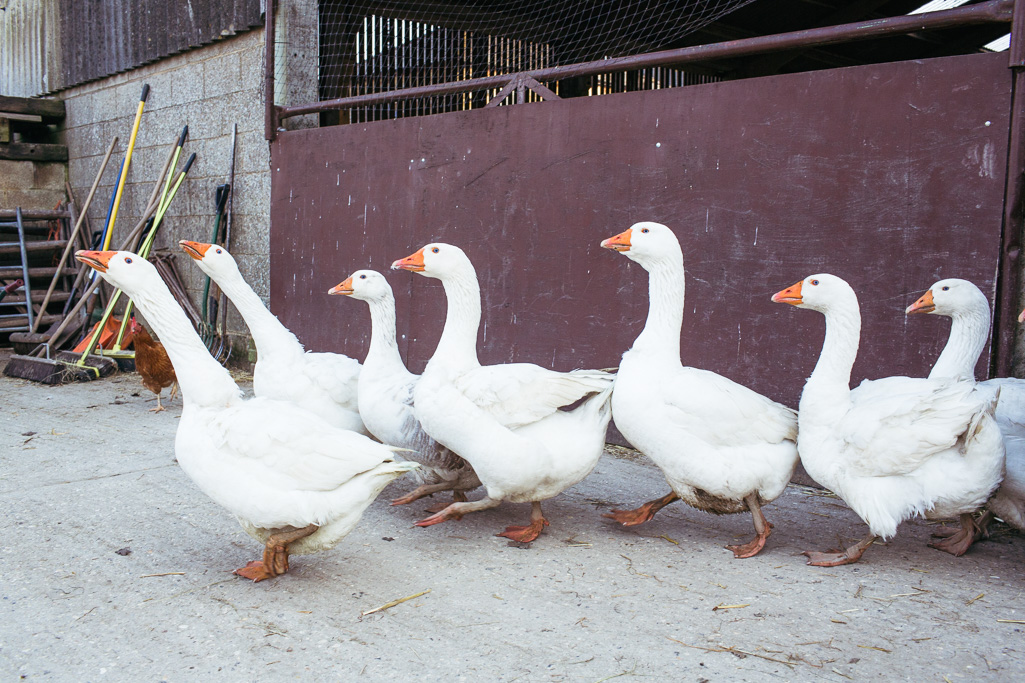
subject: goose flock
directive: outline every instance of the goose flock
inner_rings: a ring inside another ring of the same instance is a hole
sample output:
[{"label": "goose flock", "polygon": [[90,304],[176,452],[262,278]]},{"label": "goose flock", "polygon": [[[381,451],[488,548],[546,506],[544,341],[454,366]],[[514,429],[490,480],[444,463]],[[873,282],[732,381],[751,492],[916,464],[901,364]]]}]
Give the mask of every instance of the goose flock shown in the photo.
[{"label": "goose flock", "polygon": [[404,366],[397,344],[394,294],[382,273],[358,269],[328,293],[366,301],[371,315],[371,344],[363,364],[343,354],[305,352],[299,340],[269,312],[224,247],[184,240],[179,245],[233,302],[248,325],[257,348],[253,398],[246,400],[228,372],[213,358],[151,263],[128,251],[78,251],[76,257],[130,296],[159,336],[175,368],[184,403],[174,448],[183,471],[214,501],[235,515],[245,531],[264,544],[263,556],[235,572],[256,582],[288,572],[288,556],[328,549],[345,537],[388,483],[409,471],[419,478],[419,487],[391,503],[404,504],[449,490],[453,500],[434,507],[416,526],[431,526],[509,501],[532,503],[528,524],[508,527],[498,535],[523,543],[534,541],[549,524],[541,504],[587,477],[600,459],[612,416],[624,436],[662,470],[671,491],[632,510],[614,510],[605,516],[625,525],[642,524],[675,500],[714,514],[751,513],[755,537],[745,544],[726,546],[740,559],[760,553],[774,529],[762,509],[782,494],[800,460],[811,477],[843,499],[869,527],[864,538],[846,550],[806,553],[809,565],[832,566],[856,562],[875,539],[892,538],[901,522],[912,517],[959,518],[960,528],[931,546],[959,556],[986,534],[994,517],[1025,531],[1025,379],[974,380],[974,367],[989,336],[989,303],[976,286],[962,279],[940,280],[906,311],[951,317],[951,336],[928,378],[890,377],[849,385],[859,346],[861,321],[857,295],[846,281],[829,274],[814,274],[776,293],[771,300],[823,313],[827,328],[822,350],[795,411],[711,371],[684,366],[680,356],[685,287],[684,254],[670,227],[644,221],[600,244],[640,264],[648,274],[649,308],[645,326],[615,373],[586,369],[558,372],[525,362],[481,366],[476,349],[482,296],[473,263],[458,246],[431,242],[391,267],[440,280],[448,302],[444,333],[421,376]]}]

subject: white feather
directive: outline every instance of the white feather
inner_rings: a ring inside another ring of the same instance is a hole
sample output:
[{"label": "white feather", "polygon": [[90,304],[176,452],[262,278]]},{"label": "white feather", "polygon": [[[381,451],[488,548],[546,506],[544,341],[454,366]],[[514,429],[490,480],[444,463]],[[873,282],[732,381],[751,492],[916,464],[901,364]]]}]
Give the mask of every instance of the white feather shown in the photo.
[{"label": "white feather", "polygon": [[847,283],[834,275],[818,274],[802,280],[799,307],[820,311],[826,316],[826,338],[816,367],[806,384],[800,401],[798,445],[805,468],[814,479],[837,494],[867,523],[872,533],[884,539],[894,536],[900,522],[912,516],[947,517],[976,511],[999,484],[1003,469],[1003,440],[993,416],[994,397],[968,380],[895,377],[866,382],[853,391],[849,390],[850,374],[859,347],[861,319],[856,295]]},{"label": "white feather", "polygon": [[[925,312],[952,318],[951,330],[946,345],[930,373],[929,378],[956,377],[974,381],[974,371],[979,357],[989,338],[990,318],[989,302],[979,288],[967,280],[953,278],[937,281],[916,304],[908,308],[908,313],[917,312],[916,306],[922,301]],[[1004,438],[1006,454],[1004,479],[988,503],[988,509],[1015,528],[1025,531],[1025,381],[1015,378],[997,378],[979,383],[978,387],[996,400],[995,418]]]},{"label": "white feather", "polygon": [[233,257],[226,249],[212,245],[200,259],[190,252],[197,265],[216,282],[236,307],[250,329],[257,351],[257,361],[254,369],[253,386],[255,395],[291,402],[319,415],[334,426],[363,433],[367,432],[360,418],[358,406],[358,381],[361,364],[344,354],[320,352],[305,352],[301,343],[266,307],[260,298],[244,280]]},{"label": "white feather", "polygon": [[629,229],[629,249],[622,254],[640,264],[649,273],[649,311],[645,328],[621,361],[613,398],[613,414],[617,426],[632,444],[651,458],[662,470],[674,492],[691,505],[715,512],[738,512],[747,510],[744,498],[755,494],[762,504],[780,496],[797,466],[796,412],[725,377],[709,371],[681,365],[680,337],[684,304],[685,280],[682,251],[675,235],[667,226],[643,221]]},{"label": "white feather", "polygon": [[300,553],[331,547],[355,526],[363,512],[390,480],[416,467],[415,463],[395,462],[394,448],[374,441],[358,433],[334,427],[318,415],[289,402],[263,397],[245,400],[228,372],[212,358],[152,265],[129,252],[115,252],[103,277],[126,292],[158,333],[177,373],[184,404],[175,439],[175,452],[183,471],[212,499],[235,515],[245,530],[262,541],[275,529],[319,525],[319,530],[289,546],[289,552]]},{"label": "white feather", "polygon": [[591,370],[562,373],[523,363],[482,367],[477,359],[476,340],[481,317],[479,284],[472,264],[460,248],[437,242],[421,249],[424,265],[423,276],[440,278],[448,298],[448,312],[441,340],[414,391],[415,413],[428,434],[469,461],[486,489],[488,498],[494,501],[533,502],[551,498],[582,479],[594,468],[603,451],[605,434],[610,418],[609,404],[614,376]]}]

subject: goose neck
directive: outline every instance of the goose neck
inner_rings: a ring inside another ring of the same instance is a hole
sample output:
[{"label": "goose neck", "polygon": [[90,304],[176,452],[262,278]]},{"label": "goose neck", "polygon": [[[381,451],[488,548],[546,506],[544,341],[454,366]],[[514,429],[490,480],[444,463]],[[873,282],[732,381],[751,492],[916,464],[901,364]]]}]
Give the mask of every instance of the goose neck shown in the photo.
[{"label": "goose neck", "polygon": [[391,294],[383,298],[368,301],[371,319],[371,338],[369,350],[364,363],[364,367],[378,365],[403,365],[397,344],[395,302]]},{"label": "goose neck", "polygon": [[847,306],[831,308],[825,312],[826,328],[825,337],[819,358],[806,386],[811,387],[827,388],[833,391],[849,394],[851,372],[859,349],[861,321],[860,312],[856,299]]},{"label": "goose neck", "polygon": [[137,294],[133,300],[159,338],[172,363],[185,402],[204,407],[225,407],[241,399],[240,390],[226,369],[219,364],[210,354],[183,311],[165,287],[154,287]]},{"label": "goose neck", "polygon": [[303,353],[303,348],[293,333],[285,327],[267,307],[251,286],[247,284],[240,274],[234,274],[229,277],[218,277],[217,283],[235,306],[249,328],[259,354]]},{"label": "goose neck", "polygon": [[987,340],[989,329],[989,311],[987,306],[985,309],[960,312],[952,316],[950,335],[946,344],[929,375],[930,379],[953,377],[965,379],[975,379],[975,366]]},{"label": "goose neck", "polygon": [[676,359],[680,359],[680,339],[685,299],[685,275],[682,261],[669,258],[643,265],[649,274],[649,310],[644,329],[635,342],[634,349],[650,352],[663,353]]},{"label": "goose neck", "polygon": [[436,358],[449,365],[472,367],[479,366],[476,345],[481,316],[481,307],[479,283],[473,271],[465,273],[461,272],[450,275],[442,279],[447,301],[447,311],[444,329],[432,362]]}]

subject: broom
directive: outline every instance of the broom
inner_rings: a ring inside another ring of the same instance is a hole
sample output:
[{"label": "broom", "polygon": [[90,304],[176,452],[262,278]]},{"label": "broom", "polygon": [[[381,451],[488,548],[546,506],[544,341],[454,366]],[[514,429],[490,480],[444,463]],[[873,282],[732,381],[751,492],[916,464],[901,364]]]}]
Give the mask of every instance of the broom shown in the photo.
[{"label": "broom", "polygon": [[[4,375],[50,384],[59,384],[65,381],[88,381],[95,378],[95,373],[86,366],[77,366],[78,354],[72,354],[70,363],[52,357],[53,350],[58,349],[63,342],[62,337],[83,307],[87,304],[92,294],[102,283],[102,279],[96,279],[86,286],[81,297],[46,343],[40,344],[29,355],[12,355],[4,371]],[[155,183],[151,199],[141,219],[118,248],[123,250],[130,247],[139,238],[150,219],[156,212],[161,202],[156,201],[156,194],[162,185],[175,153],[180,146],[176,143],[169,151],[163,167]],[[116,366],[114,362],[98,356],[89,356],[90,361],[96,363],[105,363],[104,367],[109,368],[106,374],[110,374]],[[187,131],[186,127],[178,141],[183,141]]]}]

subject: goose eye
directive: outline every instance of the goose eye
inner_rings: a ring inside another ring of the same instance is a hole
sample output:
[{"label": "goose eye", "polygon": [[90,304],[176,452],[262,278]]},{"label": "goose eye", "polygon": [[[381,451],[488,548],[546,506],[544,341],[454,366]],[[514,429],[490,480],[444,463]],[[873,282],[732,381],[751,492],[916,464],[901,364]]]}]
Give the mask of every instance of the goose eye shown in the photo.
[{"label": "goose eye", "polygon": [[944,286],[943,288],[942,286],[942,291],[947,291],[949,290],[949,286]]},{"label": "goose eye", "polygon": [[649,231],[649,229],[648,228],[644,228],[640,231],[643,233],[648,233]]},{"label": "goose eye", "polygon": [[366,279],[366,275],[361,275],[360,278],[361,279],[365,280]]},{"label": "goose eye", "polygon": [[439,253],[439,249],[438,247],[434,247],[433,249],[432,247],[432,252],[435,253]]},{"label": "goose eye", "polygon": [[811,280],[810,283],[811,285],[815,286],[819,285],[819,280],[815,279],[813,280]]},{"label": "goose eye", "polygon": [[132,259],[130,257],[126,257],[123,261],[127,264],[131,264],[132,263]]},{"label": "goose eye", "polygon": [[223,253],[222,252],[222,250],[220,249],[216,249],[216,253],[219,254]]}]

